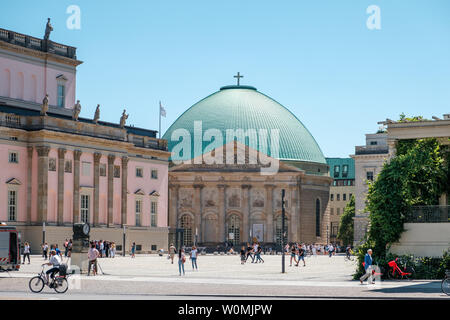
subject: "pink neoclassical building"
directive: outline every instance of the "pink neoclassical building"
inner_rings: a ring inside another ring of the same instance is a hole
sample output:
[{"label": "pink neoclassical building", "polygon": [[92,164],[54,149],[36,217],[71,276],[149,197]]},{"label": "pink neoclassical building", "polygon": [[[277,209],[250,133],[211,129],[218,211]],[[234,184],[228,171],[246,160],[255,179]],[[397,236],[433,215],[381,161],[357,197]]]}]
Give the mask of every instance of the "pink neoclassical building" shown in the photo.
[{"label": "pink neoclassical building", "polygon": [[[156,131],[126,126],[126,116],[122,115],[119,124],[103,122],[95,115],[93,119],[79,118],[76,97],[76,67],[82,63],[76,56],[76,48],[0,28],[0,221],[17,226],[21,233],[22,241],[30,241],[35,254],[43,240],[43,226],[45,222],[45,242],[62,244],[65,239],[72,237],[72,223],[77,222],[88,222],[91,226],[91,239],[115,241],[120,250],[125,225],[127,251],[131,242],[136,242],[138,250],[145,252],[167,247],[168,237],[167,215],[168,173],[168,153],[166,140],[156,138]],[[43,100],[47,93],[49,102]]]}]

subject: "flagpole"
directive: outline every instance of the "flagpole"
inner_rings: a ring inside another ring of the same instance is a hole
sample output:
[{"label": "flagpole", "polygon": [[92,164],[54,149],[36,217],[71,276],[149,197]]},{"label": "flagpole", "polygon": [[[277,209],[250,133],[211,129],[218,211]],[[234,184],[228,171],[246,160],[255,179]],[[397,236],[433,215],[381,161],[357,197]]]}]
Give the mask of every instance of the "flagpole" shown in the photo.
[{"label": "flagpole", "polygon": [[161,137],[161,101],[159,101],[159,140]]}]

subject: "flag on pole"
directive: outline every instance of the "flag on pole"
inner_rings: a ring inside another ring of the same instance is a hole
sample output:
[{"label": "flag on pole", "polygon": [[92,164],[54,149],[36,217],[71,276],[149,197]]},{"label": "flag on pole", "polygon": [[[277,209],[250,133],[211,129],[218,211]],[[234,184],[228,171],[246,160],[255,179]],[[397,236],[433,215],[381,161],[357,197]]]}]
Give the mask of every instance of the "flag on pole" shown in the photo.
[{"label": "flag on pole", "polygon": [[162,106],[160,101],[160,114],[162,117],[166,117],[166,111]]}]

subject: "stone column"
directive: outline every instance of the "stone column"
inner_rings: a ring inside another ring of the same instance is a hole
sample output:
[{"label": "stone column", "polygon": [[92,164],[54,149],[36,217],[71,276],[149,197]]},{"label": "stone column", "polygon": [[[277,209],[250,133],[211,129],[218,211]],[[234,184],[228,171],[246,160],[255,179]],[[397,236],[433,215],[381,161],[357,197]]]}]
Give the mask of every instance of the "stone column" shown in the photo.
[{"label": "stone column", "polygon": [[290,211],[290,215],[291,219],[289,228],[290,236],[290,240],[293,242],[297,242],[299,241],[298,236],[298,219],[299,221],[297,202],[297,189],[296,185],[290,185],[287,190],[287,197]]},{"label": "stone column", "polygon": [[273,194],[273,191],[275,187],[275,185],[269,184],[270,185],[265,185],[266,191],[266,199],[265,203],[266,219],[266,242],[270,243],[274,243],[274,228],[273,224],[274,218]]},{"label": "stone column", "polygon": [[195,232],[196,230],[198,234],[197,241],[202,243],[202,195],[201,197],[202,190],[204,186],[203,184],[194,184],[194,202],[193,200],[194,206],[194,211],[195,215],[194,222],[195,225],[194,234],[195,237]]},{"label": "stone column", "polygon": [[57,224],[61,226],[62,225],[64,224],[64,166],[66,150],[65,148],[59,148],[58,151],[58,177],[57,210]]},{"label": "stone column", "polygon": [[81,150],[74,150],[74,156],[73,177],[74,184],[73,193],[73,223],[79,223],[80,221],[80,159],[82,152]]},{"label": "stone column", "polygon": [[396,140],[394,139],[388,139],[387,142],[388,146],[388,150],[389,158],[390,159],[394,157],[395,157],[396,153]]},{"label": "stone column", "polygon": [[168,220],[169,218],[168,224],[170,228],[174,230],[177,228],[178,212],[178,191],[179,187],[178,185],[170,184],[169,187],[169,215]]},{"label": "stone column", "polygon": [[250,241],[249,236],[249,220],[251,212],[250,207],[250,191],[252,186],[248,184],[241,185],[241,186],[243,197],[243,202],[242,206],[243,210],[243,217],[242,230],[243,236],[241,242],[245,243]]},{"label": "stone column", "polygon": [[225,240],[225,230],[226,208],[226,193],[227,185],[223,184],[222,184],[217,185],[217,186],[219,190],[219,202],[218,223],[218,239],[217,239],[219,243],[223,243]]},{"label": "stone column", "polygon": [[122,226],[127,224],[127,183],[128,163],[129,159],[127,156],[123,156],[122,159],[122,175],[121,198],[121,222]]},{"label": "stone column", "polygon": [[29,225],[31,224],[32,210],[31,211],[32,205],[32,170],[33,150],[33,146],[28,146],[27,149],[27,201],[27,209],[26,224]]},{"label": "stone column", "polygon": [[38,155],[38,196],[37,200],[38,222],[42,223],[47,221],[47,217],[48,187],[48,155],[50,150],[50,146],[38,146],[36,148]]},{"label": "stone column", "polygon": [[99,224],[99,201],[100,187],[99,183],[100,171],[100,160],[102,156],[102,154],[98,152],[94,153],[94,201],[93,205],[94,209],[94,215],[93,220],[94,226],[98,226]]},{"label": "stone column", "polygon": [[113,222],[113,203],[114,187],[113,183],[114,175],[114,167],[115,155],[111,154],[109,155],[108,156],[108,173],[107,182],[108,186],[107,193],[107,225],[108,227],[112,226]]}]

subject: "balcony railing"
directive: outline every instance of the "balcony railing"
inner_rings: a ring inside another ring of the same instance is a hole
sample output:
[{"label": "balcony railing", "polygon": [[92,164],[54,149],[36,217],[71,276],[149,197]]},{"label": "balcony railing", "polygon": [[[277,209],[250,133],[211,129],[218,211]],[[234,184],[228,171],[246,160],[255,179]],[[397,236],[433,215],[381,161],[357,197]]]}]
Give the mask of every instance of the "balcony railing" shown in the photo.
[{"label": "balcony railing", "polygon": [[34,37],[27,35],[22,34],[12,31],[0,28],[0,40],[1,40],[17,45],[44,52],[48,52],[52,53],[72,59],[76,59],[76,48],[74,47],[68,46],[51,41],[47,41]]},{"label": "balcony railing", "polygon": [[450,206],[442,206],[437,205],[433,206],[415,206],[411,207],[406,217],[406,222],[411,223],[435,223],[450,222]]}]

